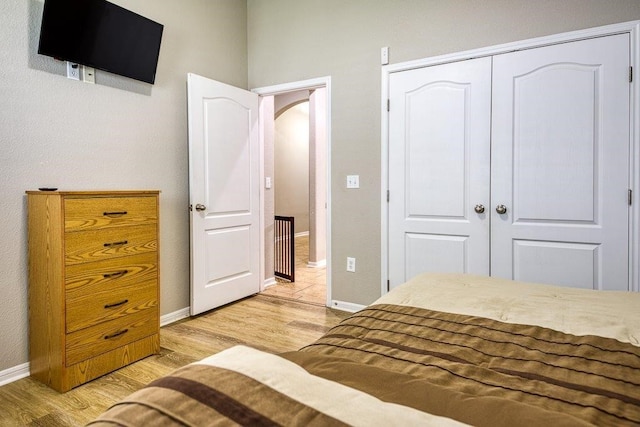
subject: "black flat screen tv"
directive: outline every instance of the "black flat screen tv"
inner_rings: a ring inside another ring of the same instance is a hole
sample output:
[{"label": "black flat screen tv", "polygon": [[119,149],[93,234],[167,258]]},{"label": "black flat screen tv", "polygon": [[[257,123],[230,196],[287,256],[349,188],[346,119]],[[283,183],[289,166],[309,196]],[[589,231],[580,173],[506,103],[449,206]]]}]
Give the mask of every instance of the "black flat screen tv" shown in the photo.
[{"label": "black flat screen tv", "polygon": [[163,25],[105,0],[45,0],[38,51],[39,54],[92,67],[152,84],[154,83],[163,29]]}]

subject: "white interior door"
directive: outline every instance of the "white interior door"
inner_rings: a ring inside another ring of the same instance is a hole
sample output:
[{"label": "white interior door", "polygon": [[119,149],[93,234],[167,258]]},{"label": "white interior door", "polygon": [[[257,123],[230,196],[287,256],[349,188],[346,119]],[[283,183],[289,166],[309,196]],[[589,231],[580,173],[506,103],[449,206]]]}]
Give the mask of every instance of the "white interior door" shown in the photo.
[{"label": "white interior door", "polygon": [[424,271],[464,272],[489,275],[489,217],[491,87],[491,57],[428,67],[391,74],[389,82],[390,103],[389,120],[389,273],[390,287],[396,286]]},{"label": "white interior door", "polygon": [[191,314],[194,315],[258,292],[260,288],[260,253],[259,184],[258,96],[250,92],[193,74],[188,74],[189,163],[191,252]]},{"label": "white interior door", "polygon": [[[630,138],[629,131],[629,34],[621,34],[494,56],[493,85],[492,169],[492,210],[491,275],[520,280],[588,288],[628,290],[629,284],[629,207],[628,203]],[[507,209],[502,215],[496,211],[499,204]]]}]

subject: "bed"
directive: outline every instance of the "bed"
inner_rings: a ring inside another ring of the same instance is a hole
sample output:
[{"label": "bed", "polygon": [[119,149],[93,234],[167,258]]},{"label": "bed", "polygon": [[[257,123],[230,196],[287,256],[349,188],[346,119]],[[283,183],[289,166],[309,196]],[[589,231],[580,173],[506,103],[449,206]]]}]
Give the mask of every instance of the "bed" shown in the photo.
[{"label": "bed", "polygon": [[313,343],[297,351],[274,355],[239,345],[189,365],[155,381],[107,410],[90,426],[196,425],[380,425],[575,426],[588,425],[609,426],[640,425],[640,294],[631,292],[594,291],[519,282],[473,275],[429,273],[414,278],[348,318]]}]

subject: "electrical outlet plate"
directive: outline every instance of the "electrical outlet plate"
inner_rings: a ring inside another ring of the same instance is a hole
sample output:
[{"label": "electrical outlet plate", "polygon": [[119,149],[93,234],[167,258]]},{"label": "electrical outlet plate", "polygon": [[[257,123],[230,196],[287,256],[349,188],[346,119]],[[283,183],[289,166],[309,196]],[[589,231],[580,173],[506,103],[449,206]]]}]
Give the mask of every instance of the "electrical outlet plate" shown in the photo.
[{"label": "electrical outlet plate", "polygon": [[67,61],[67,78],[74,80],[80,80],[80,66],[79,64]]},{"label": "electrical outlet plate", "polygon": [[356,270],[356,259],[352,257],[347,257],[347,271],[350,272],[355,272]]},{"label": "electrical outlet plate", "polygon": [[82,66],[82,80],[87,83],[94,84],[95,84],[95,69],[92,67]]},{"label": "electrical outlet plate", "polygon": [[347,178],[347,188],[359,188],[359,175],[348,175]]}]

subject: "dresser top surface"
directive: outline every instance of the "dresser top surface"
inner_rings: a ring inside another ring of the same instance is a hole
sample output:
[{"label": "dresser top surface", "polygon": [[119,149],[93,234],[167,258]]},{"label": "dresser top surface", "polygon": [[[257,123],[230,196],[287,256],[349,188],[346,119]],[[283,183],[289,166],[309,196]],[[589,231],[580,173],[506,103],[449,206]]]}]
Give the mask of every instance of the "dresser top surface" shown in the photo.
[{"label": "dresser top surface", "polygon": [[94,190],[72,191],[58,191],[60,190],[53,191],[27,190],[25,194],[32,195],[50,195],[73,196],[95,196],[97,197],[102,196],[106,197],[111,196],[142,195],[156,195],[161,192],[158,190]]}]

